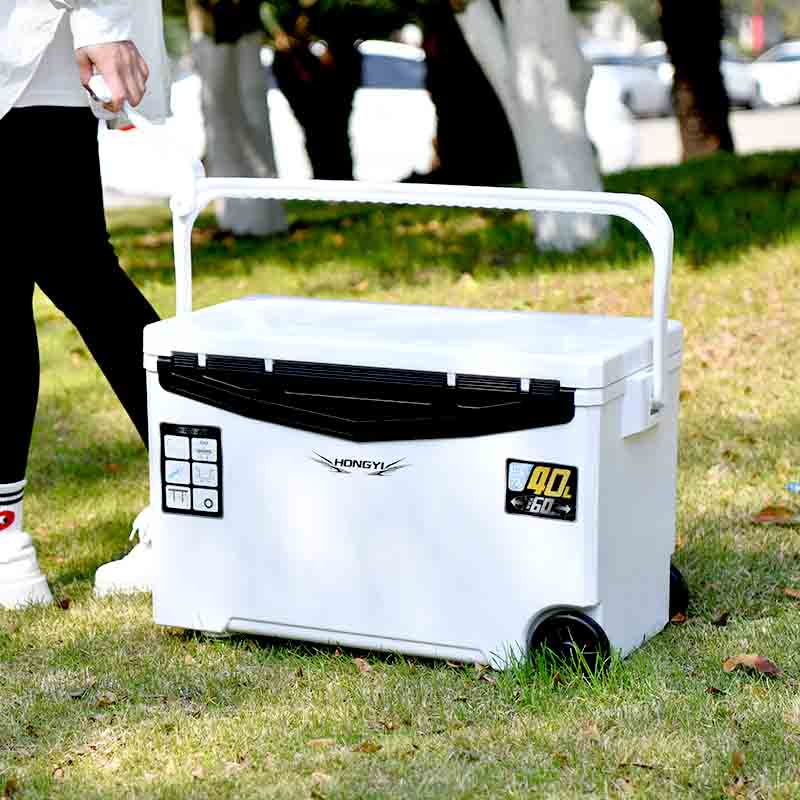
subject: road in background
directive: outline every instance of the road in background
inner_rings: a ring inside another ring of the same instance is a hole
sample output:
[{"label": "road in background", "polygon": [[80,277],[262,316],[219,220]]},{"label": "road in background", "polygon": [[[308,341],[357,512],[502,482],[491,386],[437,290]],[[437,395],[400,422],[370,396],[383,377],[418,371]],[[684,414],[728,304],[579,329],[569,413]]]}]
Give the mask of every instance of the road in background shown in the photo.
[{"label": "road in background", "polygon": [[[780,109],[745,110],[733,111],[730,118],[737,154],[784,149],[800,149],[800,107],[794,106]],[[673,165],[680,161],[681,150],[677,122],[674,117],[640,120],[637,125],[640,136],[640,142],[637,166]]]},{"label": "road in background", "polygon": [[[736,111],[730,114],[737,154],[784,149],[800,149],[800,105],[780,109],[744,110]],[[635,166],[673,165],[680,161],[680,143],[677,123],[674,117],[639,120],[636,124],[640,137],[639,155]],[[145,196],[139,196],[121,193],[112,189],[105,189],[106,204],[107,208],[163,203],[167,201]]]}]

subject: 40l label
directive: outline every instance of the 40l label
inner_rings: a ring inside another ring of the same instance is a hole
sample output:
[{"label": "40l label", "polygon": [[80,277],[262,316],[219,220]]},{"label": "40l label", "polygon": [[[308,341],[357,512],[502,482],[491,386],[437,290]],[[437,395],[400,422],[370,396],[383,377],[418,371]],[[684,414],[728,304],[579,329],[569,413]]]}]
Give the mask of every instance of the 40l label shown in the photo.
[{"label": "40l label", "polygon": [[557,520],[572,521],[576,520],[578,480],[578,467],[552,463],[523,461],[508,459],[506,473],[506,498],[505,509],[507,513],[520,514]]}]

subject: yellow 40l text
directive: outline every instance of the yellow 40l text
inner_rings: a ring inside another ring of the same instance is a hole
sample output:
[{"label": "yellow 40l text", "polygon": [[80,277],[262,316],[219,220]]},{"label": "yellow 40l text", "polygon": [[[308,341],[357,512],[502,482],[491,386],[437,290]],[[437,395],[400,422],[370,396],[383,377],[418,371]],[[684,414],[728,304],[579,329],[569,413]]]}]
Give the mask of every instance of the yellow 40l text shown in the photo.
[{"label": "yellow 40l text", "polygon": [[533,470],[526,488],[538,495],[554,498],[572,499],[570,483],[571,470],[563,468],[543,466],[536,466]]}]

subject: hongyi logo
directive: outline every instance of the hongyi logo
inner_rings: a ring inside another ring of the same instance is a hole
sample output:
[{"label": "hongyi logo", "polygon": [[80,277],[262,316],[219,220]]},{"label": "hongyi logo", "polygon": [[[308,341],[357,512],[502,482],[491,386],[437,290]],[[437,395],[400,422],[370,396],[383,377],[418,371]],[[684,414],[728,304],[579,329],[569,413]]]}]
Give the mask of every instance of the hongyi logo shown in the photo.
[{"label": "hongyi logo", "polygon": [[332,472],[343,474],[350,474],[355,471],[365,472],[370,476],[387,476],[399,470],[411,466],[405,462],[405,457],[392,462],[387,462],[380,460],[374,460],[343,458],[330,459],[314,451],[314,455],[311,460],[327,468]]}]

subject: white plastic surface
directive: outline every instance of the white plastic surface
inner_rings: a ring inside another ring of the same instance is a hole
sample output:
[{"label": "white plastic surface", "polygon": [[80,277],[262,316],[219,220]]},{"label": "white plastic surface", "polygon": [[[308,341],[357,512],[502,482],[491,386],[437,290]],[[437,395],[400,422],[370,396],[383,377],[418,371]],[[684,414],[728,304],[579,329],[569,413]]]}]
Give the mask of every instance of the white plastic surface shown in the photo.
[{"label": "white plastic surface", "polygon": [[[615,317],[503,311],[262,296],[253,296],[223,303],[148,326],[144,332],[144,351],[149,356],[169,356],[175,351],[273,360],[291,360],[454,373],[559,380],[564,387],[579,389],[601,389],[653,364],[652,323],[646,318]],[[681,351],[681,325],[670,321],[668,355]]]},{"label": "white plastic surface", "polygon": [[[579,408],[569,424],[473,438],[358,443],[250,419],[164,391],[155,372],[148,372],[152,508],[157,510],[156,560],[160,569],[154,585],[154,614],[159,624],[217,632],[234,631],[501,665],[509,650],[523,651],[528,632],[540,615],[554,607],[580,608],[604,627],[614,648],[625,655],[666,625],[670,558],[674,544],[678,370],[668,375],[669,399],[659,425],[630,438],[621,437],[623,396],[597,407]],[[159,422],[216,426],[221,430],[223,519],[191,517],[161,511]],[[506,467],[509,458],[577,467],[577,521],[539,519],[505,512]],[[367,469],[333,472],[319,458],[403,463],[406,467],[383,477],[372,477]]]}]

